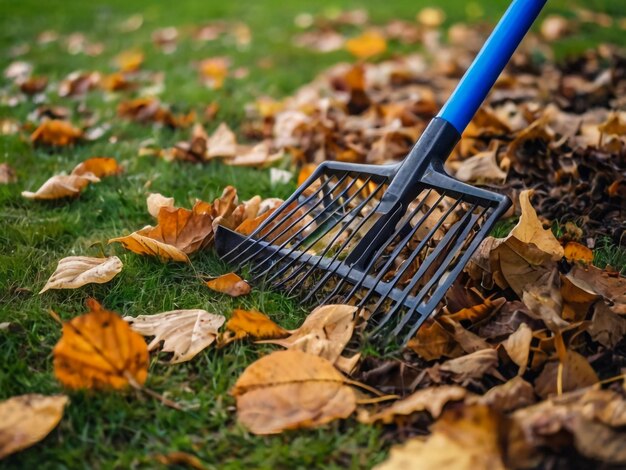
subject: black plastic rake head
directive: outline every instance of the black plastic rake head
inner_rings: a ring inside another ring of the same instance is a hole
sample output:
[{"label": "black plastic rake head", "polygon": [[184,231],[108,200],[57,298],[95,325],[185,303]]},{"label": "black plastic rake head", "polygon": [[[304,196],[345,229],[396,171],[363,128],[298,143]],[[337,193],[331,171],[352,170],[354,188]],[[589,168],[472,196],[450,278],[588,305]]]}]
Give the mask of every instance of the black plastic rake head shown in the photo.
[{"label": "black plastic rake head", "polygon": [[505,196],[459,182],[445,173],[442,165],[506,63],[547,0],[514,0],[510,7],[438,116],[431,122],[405,160],[398,165],[380,166],[326,162],[319,166],[307,181],[248,237],[219,226],[214,240],[218,254],[229,263],[250,267],[253,283],[263,281],[271,287],[303,296],[305,302],[326,303],[350,303],[369,309],[372,336],[402,342],[408,341],[433,311],[495,222],[511,204]]}]

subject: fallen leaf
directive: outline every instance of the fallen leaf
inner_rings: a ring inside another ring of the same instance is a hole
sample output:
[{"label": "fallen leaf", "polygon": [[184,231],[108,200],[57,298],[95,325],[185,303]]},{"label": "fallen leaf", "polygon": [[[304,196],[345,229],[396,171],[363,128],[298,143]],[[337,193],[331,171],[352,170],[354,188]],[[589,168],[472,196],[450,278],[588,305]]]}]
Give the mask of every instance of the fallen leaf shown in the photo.
[{"label": "fallen leaf", "polygon": [[490,389],[483,396],[473,396],[467,401],[470,403],[477,403],[489,406],[493,409],[503,412],[509,412],[534,404],[536,401],[535,393],[532,385],[519,375],[501,385],[496,386]]},{"label": "fallen leaf", "polygon": [[195,470],[203,470],[206,468],[202,461],[195,456],[186,452],[179,451],[175,451],[164,454],[159,454],[154,456],[155,460],[162,465],[167,466],[183,466],[191,468]]},{"label": "fallen leaf", "polygon": [[175,202],[173,197],[166,197],[158,193],[150,193],[147,198],[146,202],[148,211],[153,217],[157,218],[161,208],[163,207],[170,208],[174,208],[174,204]]},{"label": "fallen leaf", "polygon": [[435,28],[439,26],[444,22],[446,17],[445,13],[442,9],[434,7],[426,7],[419,11],[419,12],[416,16],[417,21],[422,25],[432,28]]},{"label": "fallen leaf", "polygon": [[352,388],[347,385],[343,376],[324,358],[296,350],[276,351],[261,358],[246,368],[230,393],[236,398],[238,421],[254,434],[274,434],[291,429],[316,427],[334,420],[348,418],[356,408],[356,397]]},{"label": "fallen leaf", "polygon": [[201,351],[205,349],[216,340],[219,328],[224,324],[225,317],[221,315],[216,315],[200,309],[190,309],[188,310],[176,310],[150,315],[142,315],[135,317],[124,317],[134,331],[144,336],[155,336],[148,346],[148,351],[153,351],[163,342],[162,351],[174,353],[170,363],[179,363],[189,361]]},{"label": "fallen leaf", "polygon": [[451,358],[457,357],[463,354],[463,350],[450,332],[448,332],[436,319],[434,321],[424,324],[418,331],[415,337],[407,342],[407,347],[426,360],[435,360],[445,356]]},{"label": "fallen leaf", "polygon": [[507,172],[501,169],[496,160],[496,149],[479,153],[469,158],[462,161],[455,169],[454,176],[461,181],[483,184],[488,182],[503,183],[507,177]]},{"label": "fallen leaf", "polygon": [[290,349],[295,349],[323,357],[333,363],[339,358],[343,350],[352,337],[358,308],[350,305],[325,305],[317,308],[309,314],[301,326],[289,336],[283,339],[272,339],[261,342],[275,344]]},{"label": "fallen leaf", "polygon": [[181,208],[174,208],[162,207],[158,214],[156,227],[148,226],[127,236],[110,239],[109,243],[119,242],[126,248],[138,254],[155,256],[162,260],[170,260],[182,262],[189,262],[188,255],[206,247],[213,237],[212,214],[205,212],[204,203],[195,203],[192,210]]},{"label": "fallen leaf", "polygon": [[559,362],[555,361],[547,363],[541,373],[535,381],[535,389],[538,395],[545,399],[547,397],[558,392],[558,382],[560,381],[562,385],[561,391],[567,392],[591,386],[600,380],[586,358],[580,354],[568,349],[562,363],[562,371],[559,373]]},{"label": "fallen leaf", "polygon": [[90,283],[95,283],[100,284],[108,282],[122,270],[123,265],[121,261],[118,257],[114,256],[106,258],[98,258],[79,256],[71,256],[61,259],[58,263],[57,268],[40,292],[40,294],[50,289],[74,289]]},{"label": "fallen leaf", "polygon": [[462,387],[454,385],[445,385],[438,387],[432,387],[421,389],[406,397],[393,403],[392,405],[374,414],[365,413],[359,415],[359,421],[363,423],[370,424],[380,421],[386,424],[393,423],[395,416],[406,416],[417,412],[426,411],[435,419],[439,417],[445,406],[450,402],[460,401],[464,400],[468,393],[466,389]]},{"label": "fallen leaf", "polygon": [[71,175],[83,175],[90,173],[99,178],[115,175],[120,173],[122,169],[114,158],[106,157],[92,157],[78,164],[72,171]]},{"label": "fallen leaf", "polygon": [[626,314],[626,277],[611,275],[611,273],[599,269],[593,266],[579,266],[575,265],[565,276],[576,286],[590,293],[600,295],[613,304],[612,308],[617,313],[622,315]]},{"label": "fallen leaf", "polygon": [[272,164],[282,159],[284,153],[280,152],[276,152],[270,155],[270,147],[266,142],[262,142],[248,149],[246,149],[242,152],[238,151],[236,156],[231,159],[225,160],[225,164],[232,166],[240,166],[262,168]]},{"label": "fallen leaf", "polygon": [[204,85],[212,89],[221,89],[228,74],[228,70],[230,65],[230,60],[225,57],[214,57],[212,58],[206,59],[200,62],[198,69],[200,74],[200,78]]},{"label": "fallen leaf", "polygon": [[30,199],[43,200],[49,200],[60,199],[68,197],[77,197],[83,189],[91,183],[99,182],[101,180],[90,172],[83,175],[55,175],[48,179],[36,192],[24,191],[21,193],[23,197]]},{"label": "fallen leaf", "polygon": [[32,446],[46,437],[58,424],[63,417],[64,409],[69,400],[66,395],[47,396],[36,394],[28,394],[26,395],[16,396],[0,402],[0,415],[2,419],[0,426],[0,460],[11,454]]},{"label": "fallen leaf", "polygon": [[510,335],[502,344],[508,355],[511,359],[519,368],[519,376],[523,375],[526,370],[530,353],[531,344],[533,333],[526,323],[522,323],[516,332]]},{"label": "fallen leaf", "polygon": [[473,470],[479,469],[492,470],[504,470],[505,466],[503,462],[499,431],[500,427],[500,417],[486,406],[482,405],[473,405],[445,411],[441,418],[432,427],[432,434],[425,438],[415,437],[400,445],[394,446],[391,450],[389,459],[373,468],[377,470],[401,470],[413,468],[436,469]]},{"label": "fallen leaf", "polygon": [[593,252],[587,247],[576,242],[568,242],[564,248],[564,254],[565,258],[569,261],[580,261],[586,264],[590,264],[593,260]]},{"label": "fallen leaf", "polygon": [[141,386],[147,380],[149,359],[147,347],[142,337],[131,329],[128,324],[114,312],[106,310],[93,298],[85,301],[90,312],[63,323],[63,335],[53,349],[55,377],[66,387],[73,389],[122,389],[128,386]]},{"label": "fallen leaf", "polygon": [[0,166],[0,184],[8,184],[17,182],[17,176],[15,171],[10,165],[6,163],[2,163]]},{"label": "fallen leaf", "polygon": [[126,50],[121,52],[114,58],[114,62],[121,72],[134,72],[138,70],[141,66],[144,60],[144,54],[139,50]]},{"label": "fallen leaf", "polygon": [[234,273],[229,273],[206,282],[207,287],[217,292],[224,293],[232,297],[238,297],[250,293],[251,289],[250,285],[236,274]]},{"label": "fallen leaf", "polygon": [[226,123],[221,123],[210,137],[209,137],[207,145],[208,145],[207,156],[209,159],[217,157],[235,157],[237,153],[237,146],[236,137],[233,131],[230,129]]},{"label": "fallen leaf", "polygon": [[31,142],[36,145],[40,144],[59,147],[72,145],[82,138],[83,134],[81,130],[74,127],[68,122],[65,121],[52,119],[53,120],[47,120],[40,124],[38,128],[34,131],[30,137]]},{"label": "fallen leaf", "polygon": [[226,329],[234,333],[232,338],[225,338],[224,344],[228,344],[231,341],[249,336],[259,339],[264,338],[278,338],[286,336],[290,333],[278,325],[264,314],[255,310],[249,310],[235,309],[231,317],[226,324]]},{"label": "fallen leaf", "polygon": [[525,243],[531,243],[544,252],[549,253],[554,261],[560,260],[564,254],[564,250],[555,237],[550,229],[544,229],[530,201],[532,190],[525,190],[520,193],[519,200],[522,212],[518,223],[513,229],[510,235]]},{"label": "fallen leaf", "polygon": [[346,41],[345,46],[346,50],[357,58],[366,59],[384,52],[387,48],[387,44],[383,35],[379,32],[375,30],[369,30],[356,37],[350,39]]},{"label": "fallen leaf", "polygon": [[483,349],[470,354],[446,361],[426,369],[428,376],[436,383],[441,383],[445,378],[449,378],[453,382],[463,385],[473,379],[483,378],[486,373],[500,378],[500,374],[497,370],[498,361],[498,355],[495,349]]},{"label": "fallen leaf", "polygon": [[588,331],[592,339],[606,347],[612,349],[626,336],[626,319],[615,313],[603,302],[597,302],[594,307],[594,313]]}]

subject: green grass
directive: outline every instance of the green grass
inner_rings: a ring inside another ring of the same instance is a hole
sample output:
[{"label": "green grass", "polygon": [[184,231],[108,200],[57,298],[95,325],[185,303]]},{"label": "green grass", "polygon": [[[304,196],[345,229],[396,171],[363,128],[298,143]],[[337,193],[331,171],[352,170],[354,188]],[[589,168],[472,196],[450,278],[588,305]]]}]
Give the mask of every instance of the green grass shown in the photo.
[{"label": "green grass", "polygon": [[[175,196],[178,205],[189,207],[195,198],[210,200],[218,196],[226,184],[236,185],[243,200],[254,195],[284,197],[292,191],[295,183],[271,185],[268,170],[236,169],[215,164],[197,166],[137,156],[139,146],[148,139],[161,148],[187,137],[188,131],[173,131],[125,122],[114,117],[117,100],[106,101],[99,91],[87,96],[85,103],[113,126],[103,139],[68,149],[34,149],[17,135],[0,136],[0,162],[8,162],[18,171],[19,183],[0,186],[0,322],[11,322],[11,328],[0,331],[0,399],[24,393],[57,393],[63,391],[52,375],[51,351],[61,331],[48,312],[52,308],[66,320],[82,313],[85,297],[94,296],[110,309],[125,315],[147,314],[179,308],[201,308],[228,315],[235,306],[259,308],[287,327],[298,326],[306,311],[294,301],[280,295],[256,290],[247,298],[235,300],[207,291],[198,277],[223,273],[228,269],[210,252],[194,256],[191,265],[163,264],[105,244],[109,238],[126,234],[152,222],[145,208],[145,197],[150,191]],[[146,52],[145,69],[166,72],[165,88],[160,98],[182,110],[201,109],[213,100],[221,104],[217,119],[208,125],[210,131],[223,119],[237,129],[244,115],[244,105],[260,95],[283,96],[307,82],[326,67],[349,57],[343,52],[321,55],[291,46],[295,14],[306,11],[316,14],[336,8],[337,3],[326,1],[205,2],[181,0],[172,4],[115,0],[107,2],[0,0],[0,37],[2,64],[8,64],[10,47],[25,43],[32,48],[23,58],[35,64],[35,73],[57,81],[76,69],[112,72],[111,58],[124,49],[137,46]],[[223,350],[209,349],[190,362],[172,367],[153,355],[147,386],[171,399],[195,406],[192,412],[177,412],[137,393],[74,393],[61,424],[41,443],[0,463],[3,468],[158,468],[151,455],[180,450],[195,454],[211,468],[364,468],[383,460],[390,443],[384,439],[380,428],[361,425],[352,419],[323,427],[271,437],[253,437],[235,423],[234,401],[227,393],[243,369],[270,348],[238,343]],[[88,187],[77,200],[49,203],[30,201],[19,196],[23,189],[33,190],[54,173],[71,170],[78,162],[95,155],[114,156],[127,167],[125,173]],[[108,284],[37,295],[59,260],[67,255],[120,255],[125,267],[121,274]],[[192,26],[216,19],[241,20],[250,26],[253,36],[251,46],[242,50],[220,40],[199,45],[186,38]],[[217,55],[227,55],[233,59],[233,67],[248,66],[251,74],[244,80],[228,79],[223,90],[208,90],[199,84],[191,62]],[[102,56],[69,55],[58,43],[38,46],[33,38],[47,28],[63,33],[84,32],[90,41],[103,41],[107,49]],[[595,43],[622,39],[623,32],[586,25],[578,36],[556,45],[560,56],[576,53]],[[426,1],[351,3],[368,8],[375,23],[393,18],[412,19]],[[150,37],[153,28],[177,25],[183,37],[175,54],[165,55],[153,48]],[[0,117],[13,117],[24,123],[36,105],[28,100],[14,107],[0,106]],[[117,32],[116,25],[130,14],[142,12],[146,21],[141,29],[128,35]],[[449,23],[467,20],[465,0],[445,1]],[[585,6],[624,15],[622,0],[585,2]],[[624,262],[624,254],[607,245],[598,256],[610,264]],[[495,18],[507,1],[483,2],[486,19]],[[51,91],[49,101],[75,109],[81,101],[61,98]],[[548,9],[567,13],[571,2],[553,1]],[[257,61],[269,57],[275,63],[269,71],[257,67]],[[0,83],[4,92],[16,92],[4,77]],[[393,44],[388,56],[408,49]]]}]

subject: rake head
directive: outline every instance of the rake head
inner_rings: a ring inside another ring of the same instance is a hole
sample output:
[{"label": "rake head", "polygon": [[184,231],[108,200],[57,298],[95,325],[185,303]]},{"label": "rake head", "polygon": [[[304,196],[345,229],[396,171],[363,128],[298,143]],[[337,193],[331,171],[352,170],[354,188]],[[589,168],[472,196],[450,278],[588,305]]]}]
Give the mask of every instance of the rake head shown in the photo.
[{"label": "rake head", "polygon": [[[441,160],[424,159],[421,155],[422,166],[412,164],[410,200],[405,197],[398,198],[393,189],[400,177],[402,165],[380,166],[324,162],[305,183],[248,237],[219,226],[215,237],[218,254],[228,263],[250,267],[251,283],[264,282],[268,287],[303,296],[304,302],[327,303],[351,303],[368,309],[371,314],[369,324],[373,326],[372,334],[384,332],[380,337],[407,342],[433,311],[497,219],[509,207],[509,200],[504,196],[463,184],[445,174]],[[420,151],[418,144],[412,153]]]}]

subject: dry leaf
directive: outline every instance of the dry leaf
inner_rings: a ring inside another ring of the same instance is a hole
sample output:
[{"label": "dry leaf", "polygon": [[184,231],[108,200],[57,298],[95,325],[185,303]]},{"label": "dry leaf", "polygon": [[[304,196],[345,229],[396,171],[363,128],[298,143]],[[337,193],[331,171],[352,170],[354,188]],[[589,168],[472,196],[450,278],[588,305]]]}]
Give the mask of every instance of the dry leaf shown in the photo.
[{"label": "dry leaf", "polygon": [[229,273],[206,282],[207,287],[217,292],[224,293],[232,297],[238,297],[250,293],[251,289],[250,285],[236,274],[234,273]]},{"label": "dry leaf", "polygon": [[224,324],[225,316],[212,314],[204,310],[195,309],[177,310],[150,315],[141,315],[137,317],[123,317],[130,324],[132,329],[143,336],[155,336],[148,346],[148,351],[153,351],[163,342],[162,351],[174,353],[170,363],[179,363],[189,361],[216,340],[219,328]]},{"label": "dry leaf", "polygon": [[65,406],[68,402],[68,397],[64,395],[48,396],[36,394],[29,394],[16,396],[0,402],[0,415],[2,419],[0,423],[0,460],[11,454],[32,446],[46,437],[58,424],[63,416]]},{"label": "dry leaf", "polygon": [[207,156],[209,159],[217,157],[235,157],[237,153],[237,147],[236,136],[226,123],[221,123],[211,136],[209,137],[208,144]]},{"label": "dry leaf", "polygon": [[120,173],[122,169],[114,158],[106,157],[92,157],[78,164],[72,171],[71,175],[83,175],[90,173],[99,178],[115,175]]},{"label": "dry leaf", "polygon": [[83,132],[81,130],[74,127],[69,123],[65,121],[52,119],[54,120],[47,120],[40,124],[38,128],[34,131],[30,137],[31,142],[37,145],[41,144],[53,146],[68,146],[73,144],[83,136]]},{"label": "dry leaf", "polygon": [[212,89],[219,89],[222,87],[225,80],[228,75],[228,71],[230,64],[230,59],[223,57],[215,57],[207,59],[200,62],[198,70],[199,70],[201,81],[208,87]]},{"label": "dry leaf", "polygon": [[564,248],[564,254],[565,258],[569,261],[580,261],[584,263],[589,264],[593,261],[593,252],[587,247],[576,242],[568,242]]},{"label": "dry leaf", "polygon": [[148,226],[127,236],[110,239],[109,243],[117,242],[122,243],[124,247],[138,254],[155,256],[162,260],[170,260],[184,262],[190,262],[187,255],[206,247],[213,237],[212,214],[207,212],[204,203],[200,202],[195,204],[192,210],[181,208],[175,208],[161,207],[157,219],[158,224],[156,227]]},{"label": "dry leaf", "polygon": [[106,310],[94,299],[87,299],[87,305],[89,312],[64,323],[62,337],[53,349],[55,376],[64,386],[73,389],[87,388],[92,389],[121,389],[129,386],[141,386],[147,380],[149,357],[146,345],[142,337],[131,329],[128,324],[114,312]]},{"label": "dry leaf", "polygon": [[450,332],[448,332],[436,319],[434,321],[424,324],[418,331],[415,337],[407,342],[407,347],[411,349],[422,358],[429,361],[439,359],[444,356],[451,358],[457,357],[463,354],[463,350]]},{"label": "dry leaf", "polygon": [[516,332],[510,335],[502,344],[502,345],[513,362],[519,366],[519,376],[523,375],[527,367],[533,333],[526,323],[522,323]]},{"label": "dry leaf", "polygon": [[258,311],[254,310],[249,311],[240,309],[235,309],[231,317],[226,324],[226,329],[234,333],[234,336],[225,338],[224,344],[228,344],[234,340],[243,338],[249,336],[259,339],[264,338],[278,338],[286,336],[289,332],[278,325],[264,314]]},{"label": "dry leaf", "polygon": [[359,36],[350,39],[346,41],[345,46],[346,50],[358,58],[366,59],[385,52],[387,45],[385,38],[377,31],[371,30],[363,33]]},{"label": "dry leaf", "polygon": [[606,271],[601,270],[593,266],[587,266],[583,267],[575,265],[566,275],[567,279],[573,284],[586,292],[599,295],[613,304],[612,308],[614,312],[622,315],[626,314],[626,278],[618,275],[614,275]]},{"label": "dry leaf", "polygon": [[603,302],[595,303],[593,316],[588,331],[592,339],[597,342],[608,348],[614,348],[626,335],[626,319],[615,313]]},{"label": "dry leaf", "polygon": [[413,438],[401,445],[392,448],[388,460],[376,466],[374,470],[401,470],[417,468],[429,469],[482,470],[504,470],[499,432],[500,424],[500,419],[497,414],[484,405],[473,405],[454,410],[445,411],[441,418],[432,427],[432,434],[424,439],[417,437]]},{"label": "dry leaf", "polygon": [[40,292],[40,294],[50,289],[74,289],[90,283],[95,283],[100,284],[108,282],[122,270],[123,265],[121,261],[118,257],[114,256],[106,258],[97,258],[78,256],[71,256],[61,259],[58,263],[57,268]]},{"label": "dry leaf", "polygon": [[343,376],[324,358],[296,350],[278,351],[263,357],[249,366],[238,379],[231,393],[237,400],[238,421],[254,434],[276,434],[288,429],[316,427],[334,420],[345,418],[352,414],[356,406],[356,398],[352,389],[347,385]]},{"label": "dry leaf", "polygon": [[550,229],[544,229],[530,201],[532,190],[525,190],[520,193],[519,200],[522,212],[518,223],[513,229],[510,235],[525,243],[531,243],[541,250],[551,255],[552,259],[556,261],[560,260],[564,254],[563,248],[555,237]]},{"label": "dry leaf", "polygon": [[225,164],[233,166],[240,166],[262,168],[278,161],[283,157],[283,153],[279,151],[270,155],[270,148],[269,144],[265,142],[262,142],[248,149],[246,149],[242,152],[238,151],[236,156],[231,159],[225,160]]},{"label": "dry leaf", "polygon": [[126,50],[121,52],[115,57],[114,62],[121,72],[133,72],[138,70],[141,66],[144,60],[144,55],[142,51],[136,50]]},{"label": "dry leaf", "polygon": [[489,406],[493,409],[503,412],[508,412],[534,404],[536,401],[535,393],[532,385],[519,375],[505,383],[489,389],[485,395],[469,397],[468,404],[477,403]]},{"label": "dry leaf", "polygon": [[55,175],[48,179],[36,192],[24,191],[20,194],[24,197],[29,199],[48,200],[60,199],[68,197],[77,197],[83,189],[91,183],[101,181],[98,177],[90,173],[82,175]]},{"label": "dry leaf", "polygon": [[386,424],[393,423],[395,416],[406,416],[417,412],[428,411],[433,418],[437,419],[448,402],[463,401],[468,393],[466,389],[462,387],[454,385],[445,385],[438,387],[432,387],[421,389],[406,397],[393,403],[392,405],[376,413],[372,414],[367,413],[359,415],[359,421],[363,423],[370,424],[377,421],[381,421]]},{"label": "dry leaf", "polygon": [[496,160],[496,149],[479,153],[463,161],[456,167],[454,176],[461,181],[483,184],[489,182],[502,183],[507,179],[507,172],[501,169]]},{"label": "dry leaf", "polygon": [[147,198],[146,202],[148,211],[153,217],[157,218],[161,208],[163,207],[170,208],[174,208],[174,204],[175,202],[173,197],[166,197],[158,193],[150,193]]},{"label": "dry leaf", "polygon": [[323,357],[333,363],[338,359],[352,336],[356,319],[357,307],[346,305],[326,305],[317,308],[307,316],[303,324],[287,338],[262,341],[264,343],[276,344],[289,349],[295,349]]},{"label": "dry leaf", "polygon": [[558,392],[558,382],[560,381],[562,385],[562,391],[567,392],[591,386],[600,380],[586,358],[580,354],[568,349],[562,363],[562,371],[559,373],[559,362],[557,361],[546,364],[543,370],[535,381],[535,389],[538,395],[545,398]]},{"label": "dry leaf", "polygon": [[6,163],[2,163],[0,166],[0,184],[6,184],[13,183],[17,182],[17,176],[15,171],[10,165]]}]

